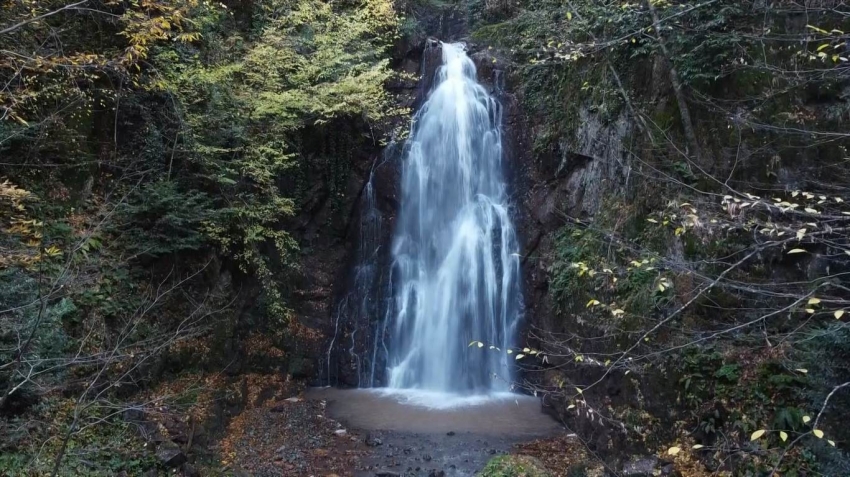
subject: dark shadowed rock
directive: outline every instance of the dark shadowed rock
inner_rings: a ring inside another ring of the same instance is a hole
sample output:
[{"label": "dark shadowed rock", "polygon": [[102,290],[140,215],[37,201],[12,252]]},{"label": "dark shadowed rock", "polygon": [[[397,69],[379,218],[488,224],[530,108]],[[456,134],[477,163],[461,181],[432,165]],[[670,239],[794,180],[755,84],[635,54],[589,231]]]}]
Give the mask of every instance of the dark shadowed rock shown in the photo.
[{"label": "dark shadowed rock", "polygon": [[367,446],[374,447],[379,446],[383,444],[383,442],[381,438],[371,433],[369,433],[366,437],[365,442]]},{"label": "dark shadowed rock", "polygon": [[169,442],[164,442],[158,446],[156,453],[156,457],[161,464],[169,468],[178,467],[184,464],[187,460],[186,456],[177,445]]}]

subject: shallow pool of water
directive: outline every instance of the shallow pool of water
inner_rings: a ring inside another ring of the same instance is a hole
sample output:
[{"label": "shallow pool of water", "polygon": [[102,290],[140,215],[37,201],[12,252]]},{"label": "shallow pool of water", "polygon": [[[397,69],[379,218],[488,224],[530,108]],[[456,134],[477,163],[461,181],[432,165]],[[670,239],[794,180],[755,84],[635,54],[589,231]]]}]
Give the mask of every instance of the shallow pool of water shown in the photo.
[{"label": "shallow pool of water", "polygon": [[509,393],[469,396],[413,390],[313,388],[307,394],[308,398],[326,400],[329,416],[354,429],[370,431],[393,431],[432,434],[449,432],[524,438],[551,435],[563,429],[556,421],[542,412],[539,400],[533,397]]}]

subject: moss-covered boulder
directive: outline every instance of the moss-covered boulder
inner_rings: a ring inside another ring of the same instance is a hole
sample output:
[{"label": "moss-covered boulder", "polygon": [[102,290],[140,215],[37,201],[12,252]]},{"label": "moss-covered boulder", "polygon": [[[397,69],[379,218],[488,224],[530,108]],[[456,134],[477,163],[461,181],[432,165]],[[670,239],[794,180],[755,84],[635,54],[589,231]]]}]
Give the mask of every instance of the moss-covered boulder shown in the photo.
[{"label": "moss-covered boulder", "polygon": [[483,470],[479,475],[481,477],[550,477],[550,474],[539,460],[528,456],[505,455],[496,457],[490,460]]}]

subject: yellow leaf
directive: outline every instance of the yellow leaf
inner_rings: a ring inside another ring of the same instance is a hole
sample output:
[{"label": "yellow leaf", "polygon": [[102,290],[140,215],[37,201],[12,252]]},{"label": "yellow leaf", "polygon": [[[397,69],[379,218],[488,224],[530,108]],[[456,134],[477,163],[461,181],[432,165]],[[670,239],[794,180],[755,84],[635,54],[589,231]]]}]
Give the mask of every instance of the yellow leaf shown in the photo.
[{"label": "yellow leaf", "polygon": [[821,301],[821,300],[815,297],[808,299],[808,304],[811,305],[816,305],[820,303]]},{"label": "yellow leaf", "polygon": [[810,314],[816,313],[815,312],[815,310],[811,308],[806,308],[805,311]]},{"label": "yellow leaf", "polygon": [[572,16],[572,12],[569,12],[568,10],[567,15],[568,20],[572,20],[573,14]]},{"label": "yellow leaf", "polygon": [[807,369],[801,368],[796,369],[794,370],[803,374],[807,374],[808,373]]},{"label": "yellow leaf", "polygon": [[815,436],[819,438],[823,438],[824,436],[823,430],[815,429],[812,431]]},{"label": "yellow leaf", "polygon": [[481,342],[478,342],[477,344],[479,348],[481,348],[485,345]]},{"label": "yellow leaf", "polygon": [[704,446],[700,444],[697,444],[691,447],[695,450],[703,448]]},{"label": "yellow leaf", "polygon": [[649,222],[656,224],[658,223],[657,220],[651,218],[647,218],[649,219],[645,219]]},{"label": "yellow leaf", "polygon": [[579,388],[575,388],[576,390],[579,394],[583,394],[583,391]]},{"label": "yellow leaf", "polygon": [[757,440],[765,434],[765,430],[763,429],[759,430],[758,430],[752,433],[751,437],[751,441]]},{"label": "yellow leaf", "polygon": [[843,310],[838,310],[834,312],[834,315],[836,319],[840,319],[844,314],[846,312]]},{"label": "yellow leaf", "polygon": [[780,437],[783,442],[787,441],[788,437],[788,435],[786,432],[782,431],[780,431]]},{"label": "yellow leaf", "polygon": [[807,423],[810,422],[811,419],[810,416],[806,415],[802,417],[802,419],[803,423]]},{"label": "yellow leaf", "polygon": [[675,455],[679,453],[681,449],[678,447],[673,446],[675,447],[670,447],[667,452],[670,455]]},{"label": "yellow leaf", "polygon": [[831,45],[827,43],[820,45],[817,49],[817,51],[821,51],[829,47]]},{"label": "yellow leaf", "polygon": [[828,440],[828,442],[831,446],[835,447],[836,445],[834,441],[832,440]]},{"label": "yellow leaf", "polygon": [[568,406],[567,409],[568,410],[575,408],[575,405],[572,404]]},{"label": "yellow leaf", "polygon": [[805,253],[806,251],[805,249],[797,248],[796,248],[789,251],[788,254]]},{"label": "yellow leaf", "polygon": [[517,355],[515,359],[515,360],[519,360],[523,358],[524,357],[526,356],[523,354],[517,354]]}]

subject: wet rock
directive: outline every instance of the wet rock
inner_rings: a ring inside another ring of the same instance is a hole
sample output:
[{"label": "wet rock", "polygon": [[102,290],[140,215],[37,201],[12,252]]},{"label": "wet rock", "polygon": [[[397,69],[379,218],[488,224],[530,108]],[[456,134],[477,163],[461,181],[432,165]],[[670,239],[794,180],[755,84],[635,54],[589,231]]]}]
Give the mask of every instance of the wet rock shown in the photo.
[{"label": "wet rock", "polygon": [[622,473],[623,476],[634,477],[651,477],[655,475],[655,470],[658,464],[658,458],[650,456],[648,457],[641,457],[635,458],[628,462],[623,466]]},{"label": "wet rock", "polygon": [[445,434],[448,436],[452,436],[456,435],[456,432],[454,431],[450,431]]},{"label": "wet rock", "polygon": [[392,471],[387,470],[384,470],[376,472],[375,477],[402,477],[399,473]]},{"label": "wet rock", "polygon": [[428,454],[424,454],[426,455],[423,455],[423,460],[427,462],[431,461],[432,460],[432,456]]},{"label": "wet rock", "polygon": [[156,451],[156,456],[159,462],[163,465],[170,468],[174,467],[178,467],[187,462],[187,457],[176,444],[167,442],[159,445]]},{"label": "wet rock", "polygon": [[442,470],[431,470],[429,473],[428,477],[445,477],[446,475],[444,471]]},{"label": "wet rock", "polygon": [[370,433],[366,435],[365,444],[370,447],[376,447],[382,445],[383,443],[382,439]]}]

